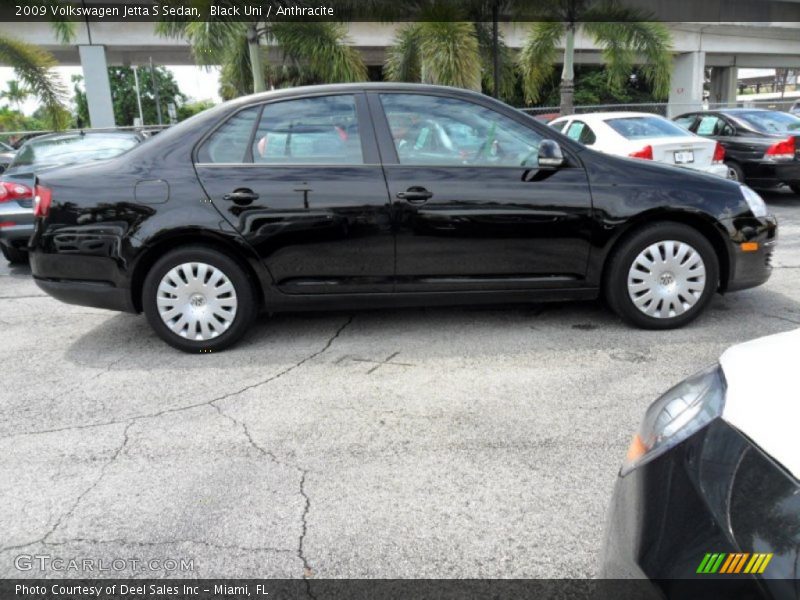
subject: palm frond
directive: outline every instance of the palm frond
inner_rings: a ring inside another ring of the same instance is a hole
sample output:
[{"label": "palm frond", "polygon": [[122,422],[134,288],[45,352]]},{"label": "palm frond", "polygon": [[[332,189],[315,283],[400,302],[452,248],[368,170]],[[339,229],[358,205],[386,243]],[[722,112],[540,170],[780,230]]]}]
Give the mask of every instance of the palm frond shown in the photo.
[{"label": "palm frond", "polygon": [[533,103],[539,101],[543,85],[552,74],[552,70],[557,56],[557,45],[565,30],[565,23],[558,21],[548,21],[533,23],[527,38],[518,56],[518,64],[522,77],[523,90],[526,102]]},{"label": "palm frond", "polygon": [[410,82],[420,82],[421,74],[419,50],[419,24],[411,23],[404,26],[397,31],[391,45],[386,49],[385,76],[389,81]]},{"label": "palm frond", "polygon": [[[494,91],[494,53],[491,23],[479,22],[476,25],[482,68],[482,75],[483,89]],[[514,62],[509,47],[505,44],[504,37],[500,33],[498,37],[499,89],[497,94],[500,98],[509,99],[514,96],[516,77]]]},{"label": "palm frond", "polygon": [[[671,42],[669,30],[661,23],[625,20],[626,13],[624,9],[618,9],[614,15],[621,20],[610,22],[588,22],[584,25],[585,29],[603,49],[603,55],[606,62],[609,85],[619,87],[626,81],[638,59],[643,57],[644,63],[640,69],[644,78],[651,86],[656,97],[662,98],[668,96],[672,66]],[[635,15],[627,14],[628,19]]]},{"label": "palm frond", "polygon": [[219,93],[223,100],[229,100],[241,96],[251,94],[253,90],[253,81],[248,42],[244,36],[230,45],[226,54],[221,58],[220,81]]},{"label": "palm frond", "polygon": [[57,129],[63,128],[64,99],[66,94],[66,88],[58,76],[52,69],[56,64],[55,59],[48,53],[35,46],[4,36],[0,36],[0,62],[10,65],[14,70],[17,76],[34,95],[40,100],[53,127]]},{"label": "palm frond", "polygon": [[474,25],[468,22],[450,21],[428,22],[419,23],[419,44],[422,82],[443,85],[447,85],[480,91],[481,79],[481,62],[478,43]]},{"label": "palm frond", "polygon": [[273,24],[271,32],[277,43],[291,59],[306,66],[310,73],[325,82],[352,82],[367,80],[367,70],[360,52],[350,44],[346,28],[340,23],[305,21],[303,22],[281,22]]}]

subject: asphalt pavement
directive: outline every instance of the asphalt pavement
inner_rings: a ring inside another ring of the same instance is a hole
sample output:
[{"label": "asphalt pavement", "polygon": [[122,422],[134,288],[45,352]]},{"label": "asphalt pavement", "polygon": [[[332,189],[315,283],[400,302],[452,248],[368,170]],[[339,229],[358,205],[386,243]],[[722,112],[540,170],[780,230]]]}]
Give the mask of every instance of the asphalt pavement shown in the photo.
[{"label": "asphalt pavement", "polygon": [[781,224],[773,277],[761,288],[716,297],[705,314],[685,329],[660,333],[628,328],[599,302],[496,307],[389,310],[279,315],[261,318],[245,342],[221,354],[185,355],[163,344],[150,330],[143,317],[62,304],[43,294],[32,282],[29,269],[0,264],[0,412],[0,577],[95,576],[482,578],[592,577],[597,573],[605,515],[616,474],[628,444],[648,404],[671,385],[712,362],[731,344],[800,327],[800,198],[784,192],[765,195]]}]

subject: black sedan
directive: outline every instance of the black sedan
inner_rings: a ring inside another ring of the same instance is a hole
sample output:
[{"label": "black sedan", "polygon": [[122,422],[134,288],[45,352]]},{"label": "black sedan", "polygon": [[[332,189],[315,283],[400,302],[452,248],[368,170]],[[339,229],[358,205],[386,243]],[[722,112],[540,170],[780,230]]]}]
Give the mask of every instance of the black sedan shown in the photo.
[{"label": "black sedan", "polygon": [[404,84],[350,84],[287,89],[241,98],[206,111],[162,133],[116,160],[41,174],[36,190],[36,228],[31,240],[33,277],[41,288],[62,301],[145,314],[154,330],[169,344],[191,353],[222,349],[242,337],[258,312],[353,307],[586,299],[602,295],[626,321],[645,328],[664,329],[685,325],[700,313],[716,291],[730,291],[761,285],[768,277],[778,227],[759,195],[741,184],[633,159],[613,157],[591,151],[521,112],[481,94],[450,88]]},{"label": "black sedan", "polygon": [[800,194],[800,117],[784,112],[752,108],[731,108],[705,112],[689,113],[674,118],[675,122],[697,134],[717,141],[725,148],[725,163],[729,169],[729,178],[760,188],[773,188],[786,183],[795,194]]},{"label": "black sedan", "polygon": [[25,142],[15,154],[10,164],[0,178],[0,249],[7,260],[12,263],[21,263],[27,260],[27,243],[33,231],[33,197],[34,175],[57,167],[76,164],[81,165],[118,156],[145,139],[136,132],[115,131],[111,132],[67,132],[37,136]]},{"label": "black sedan", "polygon": [[797,433],[800,405],[797,401],[796,357],[800,354],[800,329],[728,348],[717,364],[676,385],[648,408],[639,432],[634,438],[616,484],[603,553],[603,578],[648,578],[653,581],[654,597],[687,600],[705,598],[749,598],[800,599],[800,442]]}]

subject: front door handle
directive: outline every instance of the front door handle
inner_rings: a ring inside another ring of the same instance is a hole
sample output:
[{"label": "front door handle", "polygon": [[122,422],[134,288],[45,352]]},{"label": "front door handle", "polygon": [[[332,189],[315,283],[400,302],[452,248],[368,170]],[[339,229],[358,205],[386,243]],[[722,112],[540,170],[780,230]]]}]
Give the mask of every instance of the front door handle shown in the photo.
[{"label": "front door handle", "polygon": [[259,198],[259,195],[248,188],[238,188],[232,192],[224,195],[223,200],[230,201],[240,205],[246,205],[251,203]]},{"label": "front door handle", "polygon": [[415,204],[420,204],[424,203],[432,197],[433,193],[420,186],[412,186],[404,192],[398,192],[395,196],[399,199],[405,200],[410,203]]}]

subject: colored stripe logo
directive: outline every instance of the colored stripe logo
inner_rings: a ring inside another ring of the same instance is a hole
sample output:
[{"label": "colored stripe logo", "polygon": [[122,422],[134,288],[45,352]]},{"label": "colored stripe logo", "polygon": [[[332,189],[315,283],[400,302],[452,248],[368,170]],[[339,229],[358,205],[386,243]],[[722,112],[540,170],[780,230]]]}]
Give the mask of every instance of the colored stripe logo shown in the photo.
[{"label": "colored stripe logo", "polygon": [[762,574],[773,557],[773,553],[706,553],[697,569],[696,573],[701,574]]}]

